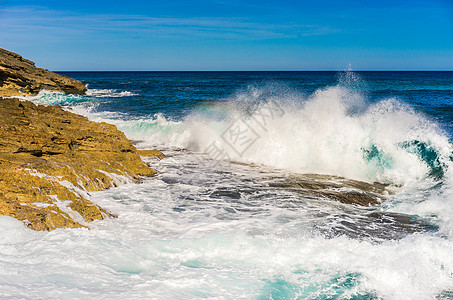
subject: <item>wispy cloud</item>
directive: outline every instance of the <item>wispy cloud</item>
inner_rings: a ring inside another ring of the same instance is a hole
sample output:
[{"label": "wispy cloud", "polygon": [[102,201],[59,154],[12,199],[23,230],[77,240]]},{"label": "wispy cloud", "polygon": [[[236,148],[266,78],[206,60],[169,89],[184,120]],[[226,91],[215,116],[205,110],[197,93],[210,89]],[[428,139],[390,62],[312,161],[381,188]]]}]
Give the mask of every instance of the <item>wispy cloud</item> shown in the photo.
[{"label": "wispy cloud", "polygon": [[323,35],[335,32],[332,28],[314,24],[276,24],[269,22],[264,22],[243,18],[237,18],[153,17],[142,15],[103,14],[86,14],[52,10],[40,7],[16,7],[14,8],[0,8],[0,26],[3,32],[0,36],[7,34],[29,35],[38,32],[49,37],[55,36],[65,39],[95,35],[123,33],[124,36],[131,35],[144,37],[165,38],[177,38],[188,39],[196,37],[201,38],[241,40],[294,38],[313,35]]}]

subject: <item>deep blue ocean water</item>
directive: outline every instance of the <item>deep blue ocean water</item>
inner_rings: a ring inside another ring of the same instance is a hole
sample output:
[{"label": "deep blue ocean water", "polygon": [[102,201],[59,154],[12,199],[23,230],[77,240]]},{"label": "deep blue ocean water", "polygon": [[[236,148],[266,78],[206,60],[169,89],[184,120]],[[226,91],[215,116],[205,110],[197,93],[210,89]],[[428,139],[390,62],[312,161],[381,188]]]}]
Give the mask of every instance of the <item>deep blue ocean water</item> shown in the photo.
[{"label": "deep blue ocean water", "polygon": [[[160,149],[168,157],[162,160],[142,158],[159,173],[137,185],[119,174],[111,174],[122,185],[105,191],[90,193],[89,199],[119,217],[86,224],[92,229],[63,229],[50,232],[33,232],[11,217],[0,217],[0,298],[53,299],[422,299],[453,299],[453,72],[62,72],[88,85],[88,93],[82,96],[48,92],[26,98],[37,103],[57,105],[93,120],[114,123],[140,149]],[[371,193],[367,187],[351,188],[354,179],[385,188],[382,203],[372,206],[343,204],[330,197],[297,189],[285,188],[284,184],[301,177],[308,186],[328,185],[331,193]]]}]

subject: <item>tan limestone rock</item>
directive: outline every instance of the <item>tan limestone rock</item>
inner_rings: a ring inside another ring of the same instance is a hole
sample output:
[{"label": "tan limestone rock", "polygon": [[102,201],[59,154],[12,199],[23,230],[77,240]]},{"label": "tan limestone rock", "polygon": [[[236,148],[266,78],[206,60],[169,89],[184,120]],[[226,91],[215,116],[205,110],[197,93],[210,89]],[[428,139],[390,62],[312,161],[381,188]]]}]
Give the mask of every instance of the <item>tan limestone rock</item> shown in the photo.
[{"label": "tan limestone rock", "polygon": [[157,150],[138,150],[138,152],[140,156],[151,157],[155,157],[159,159],[160,160],[164,159],[166,157],[161,151]]},{"label": "tan limestone rock", "polygon": [[7,96],[30,95],[37,94],[41,90],[45,89],[48,90],[59,91],[70,94],[84,94],[87,89],[81,82],[66,76],[54,73],[45,69],[35,67],[35,65],[32,61],[28,60],[13,52],[0,48],[0,96]]},{"label": "tan limestone rock", "polygon": [[89,221],[104,219],[109,213],[88,200],[87,193],[113,187],[125,181],[138,181],[144,176],[153,176],[156,172],[143,163],[138,152],[122,132],[118,131],[113,124],[91,122],[86,118],[53,106],[36,105],[28,101],[0,98],[0,214],[11,216],[23,221],[32,229],[41,230],[52,230],[56,228],[86,226]]}]

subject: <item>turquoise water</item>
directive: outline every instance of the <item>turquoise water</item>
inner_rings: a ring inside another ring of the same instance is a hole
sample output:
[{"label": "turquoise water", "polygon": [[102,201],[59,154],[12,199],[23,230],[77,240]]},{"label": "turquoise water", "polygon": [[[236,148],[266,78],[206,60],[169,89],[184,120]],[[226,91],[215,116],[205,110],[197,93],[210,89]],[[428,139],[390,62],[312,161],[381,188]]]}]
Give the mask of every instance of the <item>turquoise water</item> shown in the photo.
[{"label": "turquoise water", "polygon": [[[64,229],[51,232],[33,232],[9,217],[0,217],[0,298],[36,299],[125,299],[432,299],[450,299],[453,289],[453,72],[110,72],[72,72],[65,74],[80,80],[90,88],[86,96],[72,96],[48,92],[29,98],[37,103],[58,105],[94,120],[114,123],[141,149],[161,149],[168,157],[163,160],[145,160],[158,171],[157,177],[145,179],[141,184],[127,183],[116,188],[90,194],[91,200],[115,214],[119,218],[93,222],[89,229]],[[336,185],[335,192],[347,191],[349,179],[385,185],[387,201],[371,208],[342,204],[321,196],[278,187],[277,183],[301,174],[312,174],[312,183],[327,182]]]}]

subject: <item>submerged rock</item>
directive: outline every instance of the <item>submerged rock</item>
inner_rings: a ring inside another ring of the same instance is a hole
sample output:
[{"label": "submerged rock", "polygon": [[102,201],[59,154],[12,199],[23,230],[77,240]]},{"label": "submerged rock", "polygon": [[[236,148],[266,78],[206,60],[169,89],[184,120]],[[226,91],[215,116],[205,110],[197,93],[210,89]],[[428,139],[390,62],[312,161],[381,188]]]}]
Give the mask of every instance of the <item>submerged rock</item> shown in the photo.
[{"label": "submerged rock", "polygon": [[361,181],[353,180],[337,176],[324,175],[318,174],[302,174],[298,175],[294,174],[286,178],[269,183],[269,186],[274,187],[283,188],[309,196],[320,198],[325,198],[347,204],[354,204],[362,206],[366,206],[377,205],[386,200],[386,197],[389,193],[385,184],[375,183],[369,183]]},{"label": "submerged rock", "polygon": [[143,163],[137,150],[124,135],[114,125],[93,122],[82,116],[66,111],[59,107],[38,105],[28,101],[0,98],[0,214],[11,216],[23,221],[31,228],[37,230],[50,230],[63,227],[77,227],[86,226],[86,222],[102,219],[110,214],[88,200],[87,193],[115,186],[124,181],[139,181],[142,176],[153,176],[156,172]]},{"label": "submerged rock", "polygon": [[[313,228],[327,237],[335,237],[341,235],[356,239],[380,242],[387,240],[398,240],[415,233],[432,233],[438,231],[438,226],[428,219],[415,215],[409,215],[395,212],[383,211],[380,205],[389,198],[393,191],[388,185],[380,183],[370,183],[336,176],[317,174],[291,174],[284,177],[273,177],[268,182],[269,187],[280,188],[302,195],[301,206],[313,206],[320,210],[315,215],[314,221],[310,223]],[[318,201],[322,199],[333,201],[322,201],[328,209],[324,210]],[[348,205],[339,205],[335,202],[343,203]]]},{"label": "submerged rock", "polygon": [[337,219],[329,230],[325,230],[326,234],[330,236],[345,235],[351,238],[374,240],[372,241],[395,240],[401,239],[410,234],[434,232],[438,231],[438,226],[423,218],[416,215],[409,215],[393,212],[378,211],[374,211],[364,214],[352,213],[340,216],[335,216]]},{"label": "submerged rock", "polygon": [[164,159],[166,157],[161,151],[157,150],[138,150],[139,155],[142,156],[148,157],[150,156],[155,157],[160,160]]},{"label": "submerged rock", "polygon": [[33,62],[24,58],[13,52],[0,48],[0,96],[7,96],[30,95],[37,94],[41,90],[46,89],[48,90],[59,91],[70,94],[84,94],[87,89],[81,82],[66,76],[54,73],[45,69],[37,68]]}]

